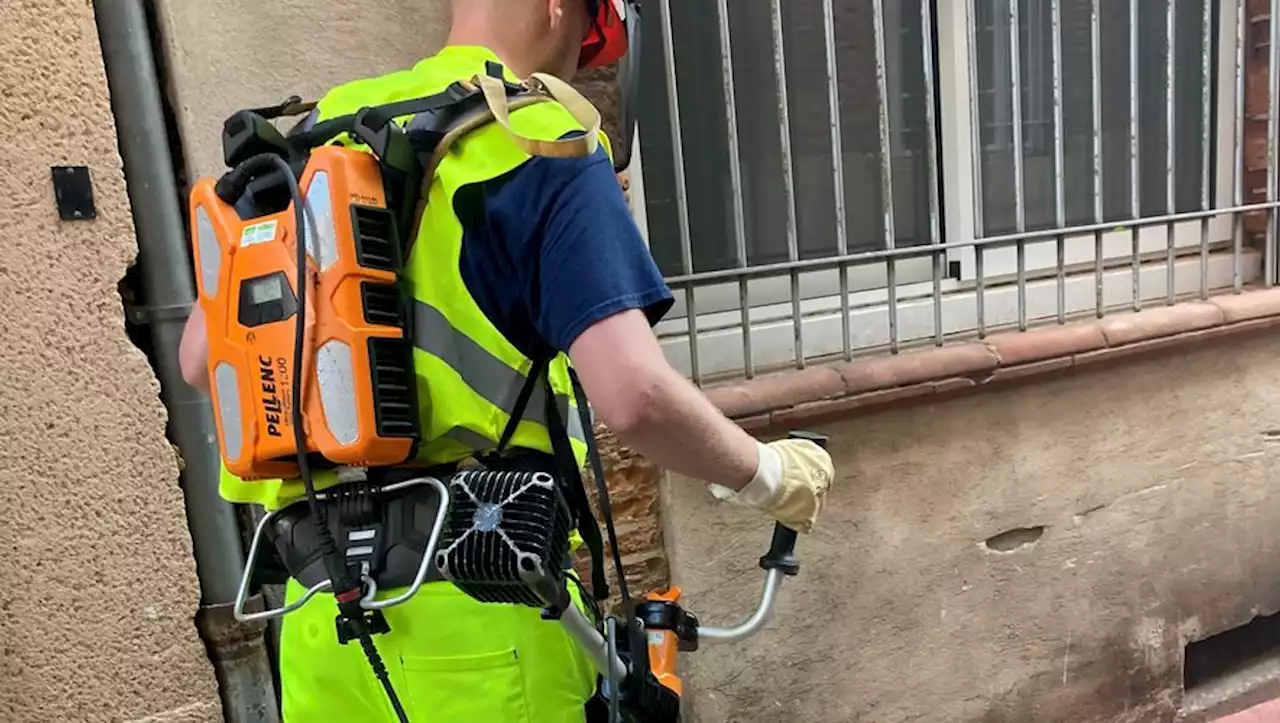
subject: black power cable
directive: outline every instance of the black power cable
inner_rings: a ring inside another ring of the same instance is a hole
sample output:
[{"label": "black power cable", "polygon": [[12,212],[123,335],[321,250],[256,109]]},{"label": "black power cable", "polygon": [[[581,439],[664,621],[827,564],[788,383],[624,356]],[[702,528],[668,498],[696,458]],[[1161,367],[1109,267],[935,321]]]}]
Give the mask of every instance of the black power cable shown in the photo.
[{"label": "black power cable", "polygon": [[372,638],[370,622],[360,604],[363,590],[361,581],[354,578],[338,550],[324,509],[319,502],[310,471],[302,412],[303,369],[306,326],[307,252],[306,214],[302,195],[294,172],[283,158],[270,152],[251,157],[238,170],[238,179],[246,179],[260,166],[274,165],[283,176],[288,187],[294,208],[297,255],[296,295],[297,305],[293,362],[294,376],[292,390],[292,419],[299,471],[311,512],[315,520],[321,551],[339,609],[338,626],[358,639],[374,673],[382,685],[400,723],[410,723]]}]

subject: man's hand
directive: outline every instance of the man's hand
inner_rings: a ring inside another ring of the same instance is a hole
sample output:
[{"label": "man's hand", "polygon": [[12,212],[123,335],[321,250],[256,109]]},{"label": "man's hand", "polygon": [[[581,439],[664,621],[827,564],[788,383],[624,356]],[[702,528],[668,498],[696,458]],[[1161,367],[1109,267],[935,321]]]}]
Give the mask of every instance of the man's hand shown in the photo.
[{"label": "man's hand", "polygon": [[586,329],[571,345],[569,353],[592,405],[603,422],[626,444],[668,471],[714,484],[719,496],[729,496],[764,512],[797,531],[809,532],[834,474],[831,460],[826,451],[809,441],[786,440],[763,445],[728,419],[695,387],[668,364],[643,312],[631,310],[604,319]]},{"label": "man's hand", "polygon": [[719,499],[732,499],[765,512],[783,524],[799,532],[809,533],[825,501],[825,496],[835,473],[831,457],[824,449],[810,440],[800,439],[784,439],[760,446],[760,464],[752,481],[737,493],[718,485],[712,485],[712,493]]}]

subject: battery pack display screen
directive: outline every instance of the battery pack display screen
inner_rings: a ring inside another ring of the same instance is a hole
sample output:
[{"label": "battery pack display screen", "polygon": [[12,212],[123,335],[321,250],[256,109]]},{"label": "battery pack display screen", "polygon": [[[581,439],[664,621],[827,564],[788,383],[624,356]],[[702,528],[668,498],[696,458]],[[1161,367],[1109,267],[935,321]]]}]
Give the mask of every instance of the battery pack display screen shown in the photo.
[{"label": "battery pack display screen", "polygon": [[281,271],[273,274],[248,279],[243,282],[240,289],[238,321],[248,328],[289,319],[296,311],[296,298],[285,276]]},{"label": "battery pack display screen", "polygon": [[281,278],[276,276],[258,278],[248,282],[251,300],[255,304],[261,304],[269,302],[279,302],[283,297],[283,291],[281,287]]}]

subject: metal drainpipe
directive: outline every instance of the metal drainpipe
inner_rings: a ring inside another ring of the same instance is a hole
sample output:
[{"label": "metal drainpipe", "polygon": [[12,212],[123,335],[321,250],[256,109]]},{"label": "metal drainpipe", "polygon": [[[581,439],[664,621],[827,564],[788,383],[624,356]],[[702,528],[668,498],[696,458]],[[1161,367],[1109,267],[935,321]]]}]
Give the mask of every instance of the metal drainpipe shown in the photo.
[{"label": "metal drainpipe", "polygon": [[139,261],[145,301],[144,313],[154,346],[153,363],[162,388],[162,398],[168,410],[170,432],[185,462],[181,480],[202,597],[197,623],[212,657],[220,686],[225,718],[230,723],[280,721],[263,626],[240,625],[231,614],[244,562],[243,545],[234,511],[218,494],[220,468],[212,410],[208,398],[185,383],[179,367],[178,348],[184,323],[195,297],[187,246],[187,234],[181,209],[148,24],[142,0],[113,0],[95,3],[97,23],[140,254]]}]

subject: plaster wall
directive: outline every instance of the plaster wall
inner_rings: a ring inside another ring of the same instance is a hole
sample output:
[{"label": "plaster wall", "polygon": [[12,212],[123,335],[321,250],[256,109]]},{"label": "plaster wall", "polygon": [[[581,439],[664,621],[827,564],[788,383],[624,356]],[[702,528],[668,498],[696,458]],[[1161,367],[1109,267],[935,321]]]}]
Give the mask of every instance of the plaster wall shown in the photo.
[{"label": "plaster wall", "polygon": [[[1280,396],[1274,373],[1280,340],[1268,334],[1230,340],[955,399],[837,419],[811,427],[830,435],[837,475],[828,506],[813,535],[800,539],[801,574],[784,585],[773,622],[756,638],[728,648],[711,642],[681,660],[697,722],[814,721],[1001,723],[1172,721],[1184,705],[1183,646],[1280,610],[1279,498],[1274,492],[1278,454],[1275,433]],[[673,478],[664,487],[665,532],[675,582],[683,586],[687,605],[706,625],[734,624],[755,606],[762,576],[755,562],[767,547],[770,525],[755,514],[712,500],[701,485]]]},{"label": "plaster wall", "polygon": [[[165,435],[166,414],[149,361],[127,338],[119,283],[136,257],[137,249],[92,4],[67,0],[28,0],[0,5],[0,186],[0,500],[0,719],[7,721],[222,721],[213,671],[193,621],[200,594],[178,479],[178,460]],[[50,168],[57,165],[84,165],[89,169],[97,206],[95,218],[62,222],[56,210]]]}]

